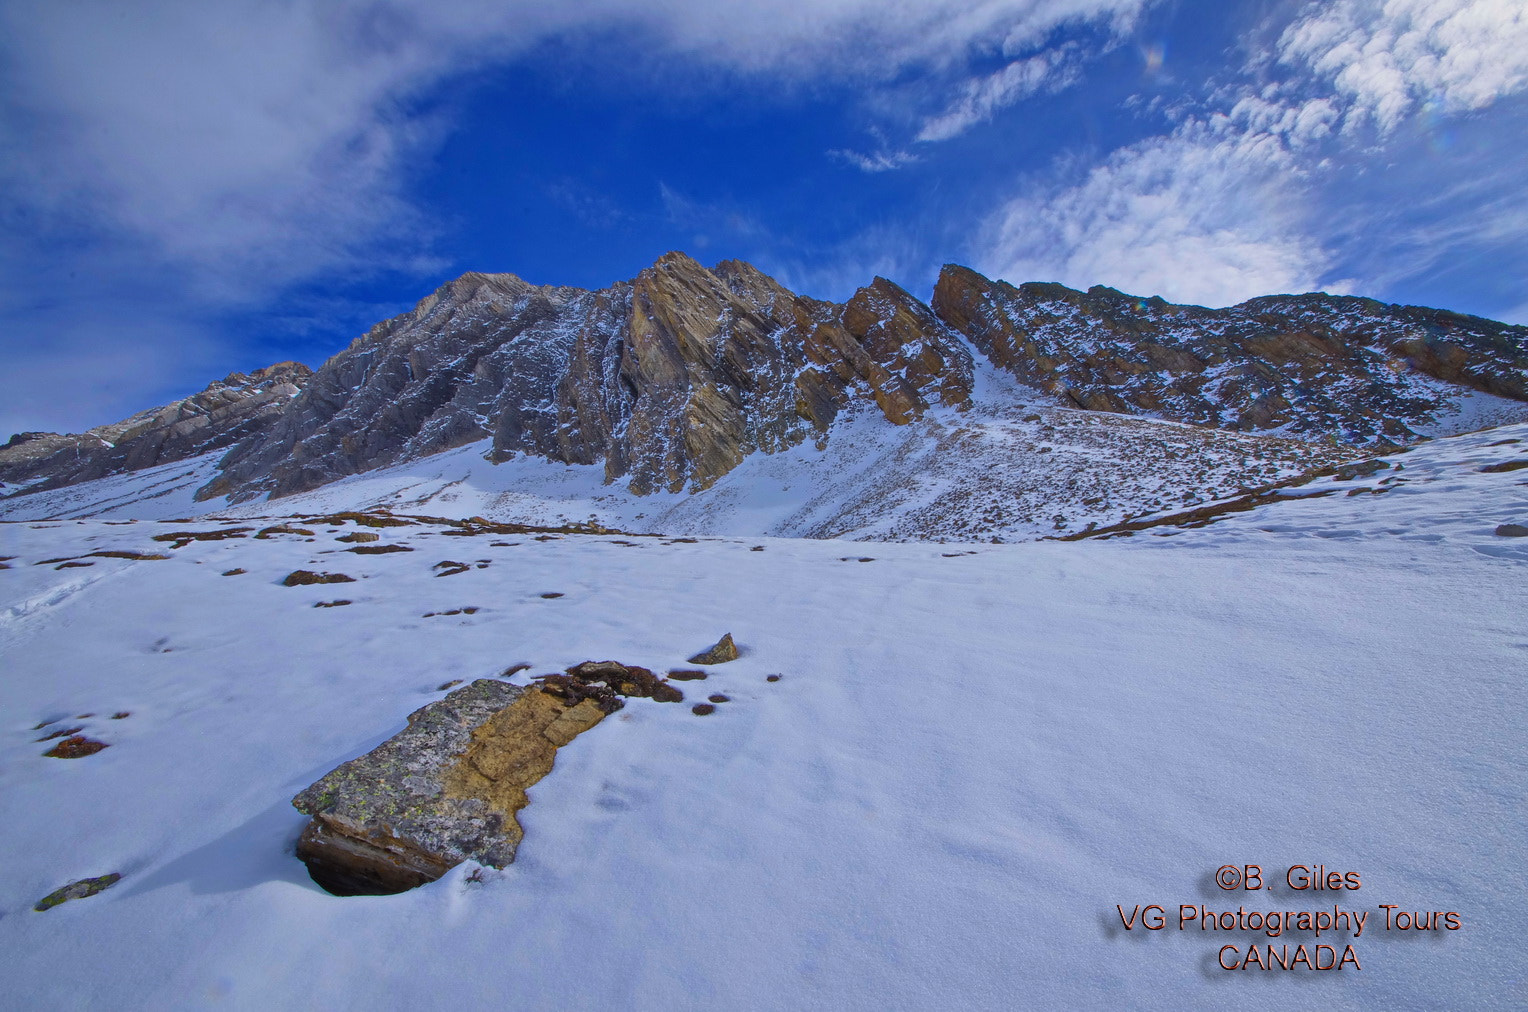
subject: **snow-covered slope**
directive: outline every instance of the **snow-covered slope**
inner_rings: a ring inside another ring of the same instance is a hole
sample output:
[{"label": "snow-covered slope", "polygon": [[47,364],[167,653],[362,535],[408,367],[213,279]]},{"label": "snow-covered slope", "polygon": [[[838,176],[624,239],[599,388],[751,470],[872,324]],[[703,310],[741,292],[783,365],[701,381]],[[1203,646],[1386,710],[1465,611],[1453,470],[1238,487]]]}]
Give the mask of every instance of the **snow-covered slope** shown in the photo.
[{"label": "snow-covered slope", "polygon": [[[170,545],[153,536],[225,524],[0,523],[0,714],[1,986],[14,1007],[839,1009],[1018,1008],[1523,1008],[1528,769],[1524,692],[1527,540],[1495,535],[1496,524],[1528,522],[1528,470],[1481,470],[1528,457],[1528,426],[1418,445],[1387,470],[1339,485],[1393,491],[1275,502],[1194,530],[1155,529],[1126,540],[963,546],[759,539],[455,536],[430,523],[380,530],[384,542],[414,549],[380,556],[343,552],[338,528]],[[640,699],[560,752],[553,773],[533,789],[518,861],[501,872],[460,867],[439,882],[396,897],[335,898],[314,887],[291,848],[304,820],[287,800],[329,769],[383,741],[448,679],[489,677],[524,661],[534,675],[594,657],[667,669],[730,629],[745,654],[685,691],[731,696],[711,717]],[[1354,908],[1370,913],[1362,937],[1123,930],[1116,908],[1150,903],[1264,910]],[[1358,893],[1224,893],[1213,885],[1217,867],[1251,863],[1278,872],[1296,863],[1362,875]],[[1221,971],[1221,945],[1352,943],[1361,971]],[[1459,912],[1460,931],[1386,933],[1382,906]],[[36,914],[30,906],[59,885],[110,871],[125,877],[106,893]],[[81,760],[44,759],[37,737],[68,725],[111,746]],[[286,588],[278,581],[296,567],[350,574],[354,584]],[[161,561],[85,555],[103,550],[169,555]],[[446,579],[432,574],[446,558],[472,567]],[[474,615],[422,617],[471,605]]]},{"label": "snow-covered slope", "polygon": [[194,503],[188,482],[214,473],[216,457],[0,501],[0,519],[165,519],[207,514],[242,517],[379,508],[460,518],[475,516],[532,524],[592,521],[621,530],[679,535],[729,535],[896,540],[1019,541],[1107,526],[1127,518],[1227,495],[1351,457],[1351,448],[1215,430],[1110,413],[1058,408],[989,365],[978,364],[973,373],[978,407],[930,410],[918,421],[897,427],[872,410],[845,410],[819,447],[809,442],[774,454],[752,454],[703,492],[632,494],[623,483],[606,484],[603,465],[565,465],[527,454],[493,465],[487,440],[350,477],[298,495],[229,506],[226,498]]}]

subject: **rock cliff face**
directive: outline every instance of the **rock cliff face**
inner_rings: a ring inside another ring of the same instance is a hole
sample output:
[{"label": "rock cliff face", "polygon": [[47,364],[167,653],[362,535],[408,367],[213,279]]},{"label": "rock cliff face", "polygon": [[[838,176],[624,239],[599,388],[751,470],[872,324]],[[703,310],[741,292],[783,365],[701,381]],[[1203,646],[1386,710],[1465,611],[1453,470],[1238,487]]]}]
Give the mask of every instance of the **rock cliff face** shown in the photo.
[{"label": "rock cliff face", "polygon": [[1445,411],[1461,389],[1528,401],[1528,329],[1437,310],[1392,306],[1367,299],[1319,294],[1262,297],[1222,310],[1169,304],[1159,298],[1141,299],[1100,286],[1083,293],[1055,284],[993,282],[967,268],[950,265],[943,269],[931,303],[940,319],[964,335],[995,364],[1023,380],[1087,409],[1141,414],[1240,431],[1282,430],[1296,434],[1328,435],[1357,444],[1404,440]]},{"label": "rock cliff face", "polygon": [[746,263],[727,260],[708,270],[681,253],[669,253],[633,279],[599,291],[532,285],[510,274],[465,274],[421,301],[412,311],[377,325],[313,373],[291,362],[214,384],[197,396],[82,435],[24,434],[0,450],[0,482],[48,489],[228,447],[216,473],[197,498],[280,496],[311,490],[340,478],[485,440],[487,458],[498,463],[522,454],[603,467],[606,478],[637,494],[707,490],[752,453],[773,454],[809,440],[822,447],[836,418],[849,408],[905,426],[937,407],[970,409],[981,356],[1034,390],[1018,399],[1245,432],[1320,437],[1357,445],[1395,444],[1436,428],[1473,392],[1528,403],[1528,329],[1445,312],[1321,294],[1268,296],[1220,311],[1139,298],[1100,286],[1083,293],[1055,284],[994,282],[964,267],[945,267],[929,306],[879,277],[842,305],[799,296]]},{"label": "rock cliff face", "polygon": [[869,400],[894,424],[908,423],[936,403],[959,407],[969,402],[973,363],[962,343],[941,326],[927,307],[891,282],[878,278],[842,306],[797,296],[747,264],[727,260],[709,271],[685,255],[670,252],[633,280],[598,292],[533,286],[512,275],[465,274],[421,302],[412,312],[379,325],[323,366],[276,426],[236,447],[202,496],[284,495],[314,488],[337,478],[489,437],[496,461],[524,452],[568,463],[604,465],[608,480],[625,478],[636,493],[706,489],[753,451],[778,452],[811,437],[823,438],[838,411],[855,399]]},{"label": "rock cliff face", "polygon": [[212,384],[198,394],[80,434],[21,433],[0,448],[0,484],[28,483],[30,491],[57,488],[100,477],[165,464],[229,446],[260,434],[276,420],[313,373],[306,365],[286,361],[249,374],[236,373]]}]

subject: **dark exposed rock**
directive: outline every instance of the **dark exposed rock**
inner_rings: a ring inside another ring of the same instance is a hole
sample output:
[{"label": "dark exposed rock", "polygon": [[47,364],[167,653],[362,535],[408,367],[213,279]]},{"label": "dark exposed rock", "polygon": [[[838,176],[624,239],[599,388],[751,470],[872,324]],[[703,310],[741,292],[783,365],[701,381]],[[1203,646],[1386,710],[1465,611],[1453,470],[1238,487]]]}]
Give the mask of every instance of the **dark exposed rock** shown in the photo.
[{"label": "dark exposed rock", "polygon": [[283,586],[292,587],[304,585],[327,584],[355,582],[355,578],[342,574],[319,573],[310,571],[299,570],[291,573],[281,581]]},{"label": "dark exposed rock", "polygon": [[536,680],[542,691],[572,704],[586,700],[591,701],[607,714],[619,709],[624,705],[620,697],[651,698],[658,702],[680,702],[684,699],[682,691],[660,679],[650,669],[625,665],[612,661],[587,661],[566,670],[565,674],[542,676]]},{"label": "dark exposed rock", "polygon": [[[526,453],[565,463],[597,465],[636,494],[706,490],[752,453],[776,453],[808,441],[824,446],[834,419],[847,410],[875,412],[894,424],[908,424],[935,406],[971,407],[974,365],[968,347],[1067,406],[1146,415],[1240,431],[1278,430],[1372,446],[1402,443],[1453,409],[1453,396],[1473,390],[1528,402],[1528,330],[1457,314],[1321,294],[1270,296],[1225,309],[1180,306],[1097,287],[1083,293],[1054,284],[993,282],[964,267],[946,267],[929,306],[880,277],[840,304],[798,296],[745,262],[725,261],[707,269],[681,253],[669,253],[631,280],[598,291],[532,285],[512,275],[469,273],[445,285],[405,314],[378,324],[312,374],[292,362],[215,384],[193,398],[78,436],[25,432],[0,449],[0,483],[35,482],[41,490],[225,447],[220,474],[197,492],[201,498],[287,496],[340,478],[485,439],[495,462]],[[412,523],[383,515],[341,513],[309,521],[379,527]],[[526,533],[475,517],[442,534]]]},{"label": "dark exposed rock", "polygon": [[1528,401],[1528,329],[1452,313],[1321,294],[1267,296],[1225,309],[1172,305],[1158,298],[1141,299],[1099,286],[1082,293],[1057,284],[994,282],[965,267],[945,266],[931,304],[940,320],[965,336],[996,365],[1080,408],[1148,415],[1247,432],[1287,426],[1293,433],[1328,434],[1350,443],[1379,444],[1407,439],[1446,409],[1443,384]]},{"label": "dark exposed rock", "polygon": [[708,703],[699,703],[692,706],[692,713],[699,715],[708,715],[714,713],[716,709],[715,705]]},{"label": "dark exposed rock", "polygon": [[385,554],[415,551],[411,547],[398,544],[389,544],[387,545],[357,545],[346,550],[356,554]]},{"label": "dark exposed rock", "polygon": [[703,651],[687,659],[690,664],[718,664],[735,660],[740,654],[730,632],[722,637],[717,643]]},{"label": "dark exposed rock", "polygon": [[1510,537],[1528,537],[1528,526],[1513,524],[1503,524],[1496,527],[1494,532],[1497,536]]},{"label": "dark exposed rock", "polygon": [[730,701],[730,697],[724,694],[718,693],[707,696],[709,702],[717,704],[728,702]]},{"label": "dark exposed rock", "polygon": [[118,873],[111,873],[103,876],[78,880],[54,891],[34,905],[34,911],[43,912],[68,901],[93,896],[116,884],[123,877]]},{"label": "dark exposed rock", "polygon": [[669,678],[680,681],[699,680],[705,680],[708,676],[706,671],[695,669],[671,669],[668,673]]},{"label": "dark exposed rock", "polygon": [[1484,473],[1505,473],[1528,468],[1528,459],[1522,459],[1503,462],[1482,467],[1480,471]]},{"label": "dark exposed rock", "polygon": [[341,542],[354,543],[365,543],[378,541],[381,535],[371,532],[357,531],[341,536],[337,540]]},{"label": "dark exposed rock", "polygon": [[319,885],[339,895],[396,893],[432,881],[465,859],[501,868],[512,861],[523,834],[515,815],[529,801],[525,791],[551,770],[556,750],[605,715],[591,701],[569,705],[545,693],[482,678],[410,714],[407,728],[370,752],[337,768],[293,799],[295,808],[313,817],[298,842],[298,853]]},{"label": "dark exposed rock", "polygon": [[110,746],[105,743],[91,739],[81,735],[77,735],[65,739],[52,749],[43,754],[47,757],[66,759],[72,759],[86,757],[97,753]]},{"label": "dark exposed rock", "polygon": [[467,274],[438,290],[409,313],[378,325],[320,368],[277,425],[244,441],[225,457],[223,474],[200,493],[245,499],[265,490],[279,496],[316,487],[337,478],[491,436],[493,460],[529,453],[568,463],[603,463],[608,480],[624,478],[632,491],[704,489],[754,451],[774,452],[823,435],[838,412],[855,399],[873,401],[892,422],[909,422],[933,404],[964,405],[969,399],[972,365],[968,354],[923,304],[886,279],[877,279],[842,306],[797,296],[747,264],[727,260],[709,271],[685,255],[671,252],[634,279],[597,292],[531,285],[512,275]]},{"label": "dark exposed rock", "polygon": [[0,484],[30,482],[27,492],[63,487],[87,480],[173,462],[229,446],[262,433],[272,425],[312,374],[309,368],[297,362],[283,362],[249,374],[234,373],[189,397],[80,434],[25,433],[14,437],[0,449]]}]

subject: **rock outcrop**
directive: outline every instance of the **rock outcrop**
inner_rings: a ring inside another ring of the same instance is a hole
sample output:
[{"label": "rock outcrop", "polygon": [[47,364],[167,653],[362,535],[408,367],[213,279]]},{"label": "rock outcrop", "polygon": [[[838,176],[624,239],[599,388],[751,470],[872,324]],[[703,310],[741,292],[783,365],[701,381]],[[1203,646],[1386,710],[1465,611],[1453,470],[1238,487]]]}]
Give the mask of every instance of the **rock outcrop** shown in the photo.
[{"label": "rock outcrop", "polygon": [[307,490],[348,475],[490,437],[495,461],[526,452],[566,463],[603,464],[608,480],[624,479],[636,493],[706,489],[753,451],[776,452],[824,434],[840,410],[857,398],[872,402],[891,422],[904,425],[935,404],[961,406],[970,400],[971,356],[918,299],[880,278],[841,305],[798,296],[747,264],[728,260],[708,270],[683,254],[669,253],[632,280],[597,292],[531,285],[512,275],[466,274],[422,301],[413,311],[379,325],[320,368],[277,426],[236,446],[202,496],[278,496]]},{"label": "rock outcrop", "polygon": [[1317,294],[1268,296],[1220,310],[1170,304],[1159,298],[1140,299],[1099,285],[1084,293],[1057,284],[993,282],[968,268],[946,265],[933,294],[932,308],[942,321],[968,338],[982,354],[1023,381],[1086,409],[1139,414],[1239,431],[1279,430],[1361,444],[1403,441],[1447,411],[1462,389],[1528,402],[1528,329],[1443,311],[1388,305],[1368,299]]},{"label": "rock outcrop", "polygon": [[1528,400],[1528,329],[1440,311],[1320,294],[1270,296],[1218,310],[1131,296],[1100,286],[1083,293],[1055,284],[994,282],[965,267],[947,266],[928,305],[880,277],[840,304],[799,296],[747,263],[728,259],[708,269],[681,253],[668,253],[632,279],[598,291],[531,284],[513,275],[468,273],[446,284],[406,313],[377,325],[313,373],[292,362],[215,384],[193,398],[78,436],[26,432],[0,450],[0,484],[42,490],[225,448],[217,475],[196,491],[198,499],[276,497],[308,491],[341,478],[480,441],[494,463],[523,454],[603,469],[605,478],[638,495],[707,490],[752,453],[778,453],[808,441],[824,447],[835,419],[852,410],[901,426],[923,418],[934,408],[1003,410],[1014,405],[972,401],[980,356],[1031,388],[1014,402],[1139,415],[1246,433],[1273,433],[1366,446],[1401,443],[1475,417],[1462,395],[1496,395],[1484,408],[1498,414]]},{"label": "rock outcrop", "polygon": [[101,477],[166,464],[229,446],[258,435],[275,422],[312,374],[310,368],[299,363],[285,361],[250,374],[234,373],[192,396],[80,434],[21,433],[0,448],[0,484],[26,484],[28,491],[58,488]]},{"label": "rock outcrop", "polygon": [[604,712],[590,700],[570,706],[548,693],[482,678],[411,714],[406,729],[365,755],[345,763],[296,796],[292,805],[312,818],[296,849],[315,881],[334,894],[394,894],[434,880],[467,858],[500,868],[512,861],[523,834],[514,814],[528,802],[524,791],[551,770],[556,749],[603,718]]},{"label": "rock outcrop", "polygon": [[624,705],[623,697],[644,697],[660,702],[681,702],[684,694],[646,669],[607,661],[587,661],[530,688],[482,678],[410,714],[407,728],[365,755],[342,765],[293,798],[294,807],[312,817],[296,848],[317,884],[338,895],[398,893],[434,880],[466,859],[501,868],[512,861],[524,833],[515,814],[529,803],[526,791],[552,770],[556,751]]}]

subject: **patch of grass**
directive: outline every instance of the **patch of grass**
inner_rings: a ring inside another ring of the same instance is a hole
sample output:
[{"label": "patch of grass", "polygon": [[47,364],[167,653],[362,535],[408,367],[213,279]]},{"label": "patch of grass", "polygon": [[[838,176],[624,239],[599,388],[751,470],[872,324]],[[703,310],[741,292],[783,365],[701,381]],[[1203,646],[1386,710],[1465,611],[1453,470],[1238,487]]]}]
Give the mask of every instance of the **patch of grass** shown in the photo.
[{"label": "patch of grass", "polygon": [[266,539],[278,535],[294,535],[308,537],[314,536],[315,531],[290,525],[282,524],[262,529],[254,536],[258,539]]},{"label": "patch of grass", "polygon": [[214,541],[246,537],[253,527],[235,527],[209,531],[179,531],[154,536],[153,540],[161,542],[173,542],[172,548],[178,549],[194,541]]}]

